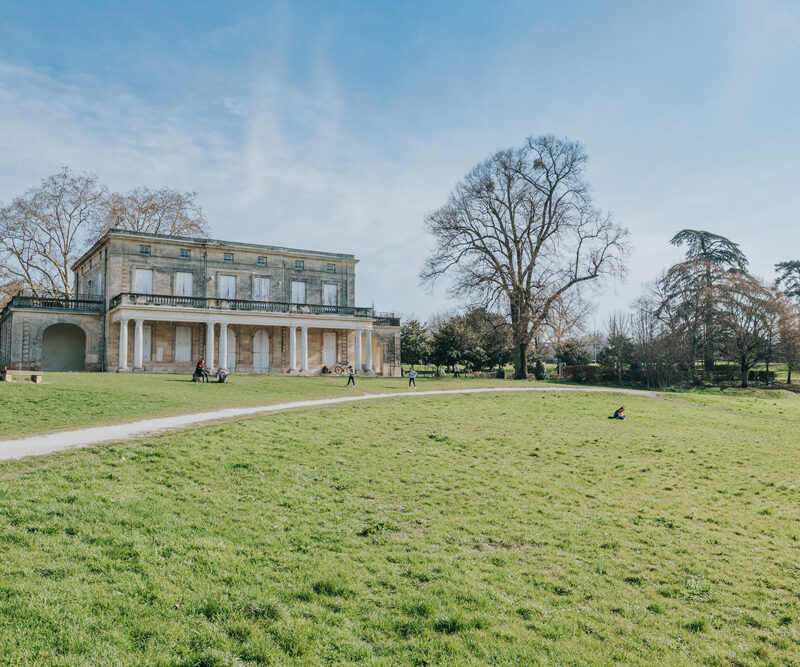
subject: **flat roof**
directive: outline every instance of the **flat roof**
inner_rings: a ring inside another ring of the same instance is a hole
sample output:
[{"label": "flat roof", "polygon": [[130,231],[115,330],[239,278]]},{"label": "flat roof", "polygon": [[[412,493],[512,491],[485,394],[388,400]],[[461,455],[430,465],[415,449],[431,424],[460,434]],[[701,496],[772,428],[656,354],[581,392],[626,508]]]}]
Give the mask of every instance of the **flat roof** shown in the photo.
[{"label": "flat roof", "polygon": [[252,250],[261,250],[269,253],[293,255],[317,258],[342,260],[354,263],[359,262],[353,254],[335,253],[260,244],[172,235],[117,229],[111,229],[106,233],[71,266],[73,270],[82,264],[108,237],[130,237],[135,239],[160,240],[182,245],[191,245],[207,247],[232,248],[242,248]]}]

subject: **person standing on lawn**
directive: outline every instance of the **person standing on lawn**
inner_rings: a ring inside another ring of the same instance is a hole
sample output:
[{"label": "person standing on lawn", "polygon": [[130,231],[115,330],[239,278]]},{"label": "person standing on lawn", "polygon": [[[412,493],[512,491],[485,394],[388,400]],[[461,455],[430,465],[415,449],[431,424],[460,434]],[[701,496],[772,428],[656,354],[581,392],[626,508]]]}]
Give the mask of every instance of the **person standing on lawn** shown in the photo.
[{"label": "person standing on lawn", "polygon": [[460,367],[458,363],[454,363],[454,377],[455,379],[460,378],[460,374],[461,372]]},{"label": "person standing on lawn", "polygon": [[411,388],[412,384],[416,389],[416,384],[415,379],[417,375],[417,371],[415,370],[413,366],[411,366],[411,367],[408,374],[409,378],[409,382],[408,387]]},{"label": "person standing on lawn", "polygon": [[346,386],[350,386],[352,384],[355,388],[355,370],[352,365],[348,364],[347,370],[348,374],[348,380]]}]

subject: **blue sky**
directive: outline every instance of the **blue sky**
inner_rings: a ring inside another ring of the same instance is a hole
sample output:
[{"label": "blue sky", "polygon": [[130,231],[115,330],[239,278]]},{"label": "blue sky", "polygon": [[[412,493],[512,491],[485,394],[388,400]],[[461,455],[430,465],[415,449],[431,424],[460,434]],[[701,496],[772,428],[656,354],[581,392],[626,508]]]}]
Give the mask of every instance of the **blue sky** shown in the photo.
[{"label": "blue sky", "polygon": [[614,308],[625,308],[647,282],[681,254],[667,242],[681,227],[701,228],[728,235],[744,247],[755,273],[771,280],[775,261],[800,258],[800,75],[800,3],[774,0],[755,2],[382,2],[170,3],[126,2],[0,2],[0,201],[8,201],[63,165],[95,173],[113,189],[172,187],[197,191],[215,237],[354,253],[361,258],[358,303],[423,317],[454,305],[441,287],[429,293],[416,278],[431,243],[423,228],[425,214],[442,204],[456,181],[495,150],[521,144],[528,135],[553,134],[583,141],[590,158],[588,173],[597,204],[630,229],[634,248],[627,280],[597,292],[598,321]]}]

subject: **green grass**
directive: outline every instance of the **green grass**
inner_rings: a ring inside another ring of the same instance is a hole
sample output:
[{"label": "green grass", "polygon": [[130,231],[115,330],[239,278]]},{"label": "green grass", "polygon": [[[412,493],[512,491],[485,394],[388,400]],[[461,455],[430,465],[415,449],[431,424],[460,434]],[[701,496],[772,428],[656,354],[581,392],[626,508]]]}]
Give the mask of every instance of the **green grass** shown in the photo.
[{"label": "green grass", "polygon": [[386,665],[411,664],[796,664],[800,661],[800,519],[797,464],[800,397],[772,391],[768,397],[720,391],[654,398],[626,396],[627,422],[605,419],[620,398],[601,394],[502,394],[400,399],[274,415],[177,434],[0,464],[0,662],[5,664],[78,665],[160,664],[195,665],[362,663]]},{"label": "green grass", "polygon": [[[45,373],[46,384],[37,385],[27,382],[0,383],[0,440],[18,436],[90,425],[94,426],[146,418],[244,406],[264,405],[281,402],[370,393],[387,393],[407,390],[408,380],[404,378],[358,377],[356,389],[346,387],[346,377],[232,376],[227,384],[209,383],[192,383],[187,375],[114,373]],[[419,389],[443,389],[462,387],[466,381],[449,378],[420,378],[417,382]],[[469,380],[469,386],[509,386],[507,380]]]}]

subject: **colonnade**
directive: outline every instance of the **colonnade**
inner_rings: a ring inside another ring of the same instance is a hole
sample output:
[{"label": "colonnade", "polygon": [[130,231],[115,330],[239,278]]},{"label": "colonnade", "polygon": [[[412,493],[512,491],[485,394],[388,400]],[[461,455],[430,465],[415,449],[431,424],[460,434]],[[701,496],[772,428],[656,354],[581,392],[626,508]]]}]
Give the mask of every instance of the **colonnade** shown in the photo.
[{"label": "colonnade", "polygon": [[[307,372],[309,367],[308,326],[289,326],[289,372],[298,371],[297,329],[300,329],[299,372]],[[214,322],[206,324],[206,349],[205,356],[208,368],[212,367],[215,354],[215,327],[219,323],[219,368],[227,373],[227,322]],[[358,370],[374,371],[372,343],[372,330],[355,328],[355,352],[354,367]],[[133,370],[141,370],[143,363],[143,332],[144,318],[134,320]],[[120,326],[118,371],[128,371],[128,334],[129,318],[124,318],[119,321]],[[365,354],[362,354],[362,340],[365,336]]]}]

